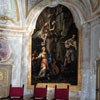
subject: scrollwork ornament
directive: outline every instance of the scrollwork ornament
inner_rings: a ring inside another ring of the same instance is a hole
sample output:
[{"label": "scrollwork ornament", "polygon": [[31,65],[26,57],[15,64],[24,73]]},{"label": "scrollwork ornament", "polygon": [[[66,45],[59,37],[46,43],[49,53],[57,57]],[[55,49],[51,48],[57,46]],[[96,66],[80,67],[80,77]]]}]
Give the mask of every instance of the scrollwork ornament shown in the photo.
[{"label": "scrollwork ornament", "polygon": [[0,23],[2,24],[6,24],[8,20],[7,16],[0,16]]}]

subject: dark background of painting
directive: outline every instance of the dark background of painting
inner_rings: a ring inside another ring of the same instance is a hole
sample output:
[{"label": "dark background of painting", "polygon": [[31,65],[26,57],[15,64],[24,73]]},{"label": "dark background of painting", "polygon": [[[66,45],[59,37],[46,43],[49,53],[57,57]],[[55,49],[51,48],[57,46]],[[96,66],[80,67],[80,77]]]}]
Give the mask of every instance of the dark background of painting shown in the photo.
[{"label": "dark background of painting", "polygon": [[[73,33],[74,34],[76,35],[77,47],[78,49],[78,29],[77,29],[73,19],[73,17],[71,13],[68,8],[64,7],[66,6],[59,5],[56,7],[52,8],[48,7],[44,9],[42,13],[40,15],[37,21],[36,25],[36,29],[34,31],[32,38],[32,54],[35,50],[37,56],[41,51],[42,46],[41,45],[42,40],[37,36],[37,33],[41,28],[48,20],[47,16],[50,14],[52,14],[56,15],[56,17],[54,16],[55,21],[56,19],[56,30],[55,28],[54,33],[56,33],[58,37],[59,38],[63,38],[60,41],[61,48],[62,52],[62,57],[64,57],[60,60],[62,61],[57,61],[57,63],[56,63],[58,66],[63,65],[63,60],[64,62],[66,50],[64,42],[68,39],[72,37]],[[55,74],[50,76],[50,78],[46,77],[40,79],[36,78],[40,69],[39,67],[40,65],[40,61],[35,61],[35,65],[34,65],[32,60],[32,70],[31,74],[32,74],[31,82],[33,82],[30,84],[43,83],[70,83],[72,85],[77,85],[78,79],[78,50],[77,48],[76,60],[73,62],[67,65],[65,70],[63,72],[59,72],[59,74]],[[64,30],[63,31],[62,35],[60,35],[60,30]],[[54,56],[56,53],[57,52],[54,52]],[[60,67],[59,70],[61,70]]]}]

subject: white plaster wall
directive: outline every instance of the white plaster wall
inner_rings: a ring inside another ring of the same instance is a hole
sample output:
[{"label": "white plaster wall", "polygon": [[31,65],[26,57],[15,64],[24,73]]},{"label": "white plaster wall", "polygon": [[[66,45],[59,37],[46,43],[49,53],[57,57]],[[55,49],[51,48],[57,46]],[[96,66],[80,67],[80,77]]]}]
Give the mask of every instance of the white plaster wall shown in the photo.
[{"label": "white plaster wall", "polygon": [[[82,33],[82,37],[80,37],[82,40],[82,55],[81,53],[82,59],[82,63],[81,67],[82,71],[82,86],[80,91],[74,91],[76,92],[70,91],[70,100],[95,100],[96,78],[96,67],[95,62],[97,58],[100,58],[100,22],[100,18],[96,18],[96,19],[90,21],[86,21],[82,15],[82,13],[86,13],[84,12],[83,11],[81,7],[81,11],[79,5],[77,7],[75,2],[71,4],[72,3],[65,2],[68,0],[55,0],[58,2],[54,2],[55,4],[60,3],[67,6],[71,10],[76,23],[79,29],[79,31],[82,30],[81,35]],[[11,60],[12,68],[12,85],[15,86],[22,86],[23,83],[25,86],[25,90],[24,95],[27,96],[33,95],[33,91],[34,90],[26,88],[28,87],[28,67],[30,66],[31,58],[30,56],[29,58],[30,50],[30,43],[31,33],[29,32],[24,32],[24,36],[22,32],[17,31],[13,33],[11,32],[10,31],[8,35],[7,32],[2,32],[2,34],[6,36],[10,41],[12,49],[12,62]],[[28,21],[26,21],[30,18],[31,14],[35,13],[35,16],[34,14],[33,19],[29,26],[29,31],[33,30],[35,27],[36,20],[43,9],[43,8],[41,7],[46,6],[44,7],[48,6],[48,1],[46,0],[45,0],[42,2],[36,7],[32,10],[26,20],[22,18],[25,16],[21,16],[21,19],[23,19],[23,24],[21,21],[21,25],[26,24],[27,24]],[[52,88],[48,88],[48,94],[47,92],[48,99],[50,99],[54,97],[54,89]],[[87,14],[90,15],[90,8],[88,12],[87,10]],[[54,6],[52,3],[50,6]],[[45,5],[45,1],[46,1],[46,5]],[[22,11],[21,9],[20,14]],[[87,7],[88,9],[88,6]]]},{"label": "white plaster wall", "polygon": [[90,99],[91,100],[95,100],[96,93],[95,89],[96,91],[96,61],[99,57],[100,59],[100,51],[99,47],[100,33],[100,18],[96,19],[95,21],[91,22],[91,41],[90,39],[91,42],[90,47],[91,51],[90,58],[90,76],[89,81],[90,79],[89,85],[90,83],[89,91],[90,95],[89,93]]},{"label": "white plaster wall", "polygon": [[11,50],[11,56],[9,60],[8,58],[8,61],[2,63],[11,64],[12,66],[12,74],[11,72],[12,76],[11,74],[12,78],[11,76],[12,82],[11,81],[12,85],[16,86],[20,86],[21,78],[21,71],[22,73],[21,68],[21,63],[22,59],[21,61],[22,51],[22,37],[21,33],[6,31],[2,31],[1,33],[0,31],[0,35],[2,35],[2,36],[7,38],[8,42],[9,46],[10,44]]},{"label": "white plaster wall", "polygon": [[32,95],[33,94],[33,90],[32,89],[28,89],[28,76],[29,78],[28,74],[29,70],[28,69],[30,65],[31,61],[31,57],[30,59],[29,54],[30,50],[29,52],[30,48],[29,47],[30,43],[30,39],[31,37],[29,33],[25,33],[25,34],[23,38],[23,42],[22,49],[23,47],[22,52],[22,68],[21,77],[22,81],[21,79],[21,84],[24,84],[25,86],[25,93],[24,91],[25,95]]},{"label": "white plaster wall", "polygon": [[[96,70],[95,61],[100,55],[100,46],[99,48],[100,42],[100,25],[99,18],[96,20],[94,20],[88,23],[83,24],[82,27],[82,66],[81,64],[82,72],[82,84],[81,91],[75,91],[77,92],[70,91],[70,100],[95,100],[95,93],[96,86],[95,88],[96,76]],[[7,37],[11,40],[13,55],[13,61],[15,61],[11,64],[13,64],[12,75],[12,84],[15,86],[21,86],[23,83],[25,86],[25,91],[24,95],[27,96],[31,96],[33,93],[32,89],[28,89],[28,68],[30,64],[31,60],[31,58],[29,58],[29,53],[30,47],[29,49],[31,35],[27,32],[23,34],[25,35],[24,36],[20,35],[10,35]],[[52,88],[48,88],[48,92],[47,95],[49,100],[54,97],[54,89]]]},{"label": "white plaster wall", "polygon": [[12,65],[13,63],[12,72],[12,84],[15,86],[20,86],[21,76],[21,61],[22,47],[22,37],[20,36],[12,36],[14,37],[10,37],[12,43],[13,57],[13,61]]},{"label": "white plaster wall", "polygon": [[[98,43],[98,46],[96,45],[97,43],[98,42],[94,41],[100,39],[98,38],[99,36],[99,32],[98,28],[100,23],[96,25],[96,20],[86,21],[85,20],[82,16],[81,12],[76,8],[76,10],[73,10],[75,6],[74,5],[72,9],[71,7],[72,5],[65,3],[67,2],[62,2],[62,4],[67,5],[70,9],[71,10],[73,15],[74,15],[74,19],[79,29],[79,31],[82,30],[81,35],[82,33],[82,37],[78,37],[82,39],[81,41],[82,41],[81,48],[82,46],[82,55],[81,53],[82,59],[82,63],[81,67],[82,71],[82,86],[80,91],[74,91],[76,92],[70,91],[70,100],[95,100],[95,82],[96,80],[94,68],[95,64],[94,65],[93,67],[93,62],[94,64],[96,57],[97,59],[97,53],[94,53],[96,49],[96,52],[99,45]],[[29,47],[30,43],[29,45],[29,39],[31,36],[32,35],[27,33],[27,35],[25,35],[23,44],[25,48],[23,52],[24,53],[23,56],[23,60],[22,58],[23,62],[22,67],[23,67],[22,78],[23,81],[21,82],[25,84],[25,95],[31,95],[33,94],[31,89],[27,89],[27,86],[28,70],[27,70],[30,64],[31,60],[28,56],[29,51],[27,50],[31,49]],[[35,16],[34,16],[32,21],[29,27],[29,30],[34,29],[35,27],[36,20],[38,17],[40,13],[43,9],[42,6],[44,6],[42,5],[47,6],[43,3],[38,4],[41,6],[37,7],[39,6],[36,7],[37,9],[34,8],[33,11],[35,14]],[[54,97],[54,92],[53,88],[48,88],[48,99],[50,99]],[[94,36],[94,32],[98,34],[98,35]],[[77,12],[76,14],[74,13]],[[76,21],[77,19],[78,21]],[[94,22],[95,24],[93,24]],[[79,20],[78,19],[79,17]],[[96,39],[93,39],[94,38]]]}]

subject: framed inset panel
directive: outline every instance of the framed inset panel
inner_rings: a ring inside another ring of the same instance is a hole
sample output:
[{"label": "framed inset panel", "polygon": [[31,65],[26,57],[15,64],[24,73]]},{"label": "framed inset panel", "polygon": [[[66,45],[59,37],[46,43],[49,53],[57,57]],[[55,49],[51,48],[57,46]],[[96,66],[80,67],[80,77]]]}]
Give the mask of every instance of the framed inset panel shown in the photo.
[{"label": "framed inset panel", "polygon": [[5,37],[1,36],[0,37],[0,63],[2,63],[6,61],[11,57],[11,52],[12,54],[11,49],[9,42]]},{"label": "framed inset panel", "polygon": [[12,71],[11,73],[12,69],[11,65],[0,64],[0,95],[1,97],[5,97],[8,96],[9,92],[9,88],[11,81],[11,77]]}]

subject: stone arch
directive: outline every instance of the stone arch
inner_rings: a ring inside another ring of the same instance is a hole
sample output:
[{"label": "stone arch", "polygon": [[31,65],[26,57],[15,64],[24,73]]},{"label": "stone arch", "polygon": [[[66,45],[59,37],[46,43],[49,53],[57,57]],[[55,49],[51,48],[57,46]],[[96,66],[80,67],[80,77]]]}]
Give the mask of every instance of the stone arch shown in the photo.
[{"label": "stone arch", "polygon": [[[39,16],[43,10],[47,7],[55,7],[60,4],[61,5],[62,5],[68,8],[70,11],[72,15],[75,22],[76,26],[78,29],[78,33],[80,38],[79,39],[80,43],[79,41],[79,55],[81,54],[81,44],[82,40],[81,42],[82,36],[81,37],[82,29],[81,31],[82,27],[83,22],[84,24],[85,19],[84,15],[85,11],[84,13],[80,10],[79,6],[78,8],[76,4],[75,6],[74,4],[69,2],[65,2],[63,1],[65,0],[61,0],[64,2],[62,2],[61,3],[60,0],[55,1],[47,2],[45,0],[41,2],[35,6],[29,14],[26,21],[27,22],[29,26],[28,27],[28,31],[31,33],[28,35],[33,36],[31,35],[35,32],[34,31],[36,24],[37,21]],[[80,80],[78,80],[78,83],[79,85],[75,87],[73,85],[72,89],[73,88],[72,90],[79,90],[81,87],[81,77],[80,73],[81,74],[79,70],[79,74],[80,76],[78,77]],[[31,83],[30,76],[31,78],[31,72],[29,75],[29,79],[28,77],[29,81],[29,87]],[[79,61],[77,62],[81,62],[81,57],[79,56]],[[32,45],[30,45],[29,48],[32,48],[30,46]],[[29,57],[31,58],[31,54]],[[78,64],[79,66],[81,65],[79,64]],[[79,68],[80,71],[81,68]],[[58,1],[60,2],[56,2]],[[32,14],[33,12],[33,16]]]},{"label": "stone arch", "polygon": [[46,2],[45,0],[41,2],[34,7],[29,14],[26,20],[26,23],[28,23],[28,30],[32,32],[31,34],[32,34],[35,28],[36,23],[39,16],[43,10],[47,7],[54,7],[60,4],[61,5],[62,5],[68,8],[72,14],[76,25],[79,31],[80,29],[81,31],[81,26],[83,22],[84,24],[85,18],[85,14],[86,14],[84,10],[84,12],[82,11],[80,6],[78,5],[73,4],[75,3],[69,2],[68,1],[66,2],[63,0],[62,1],[58,0],[49,2]]}]

